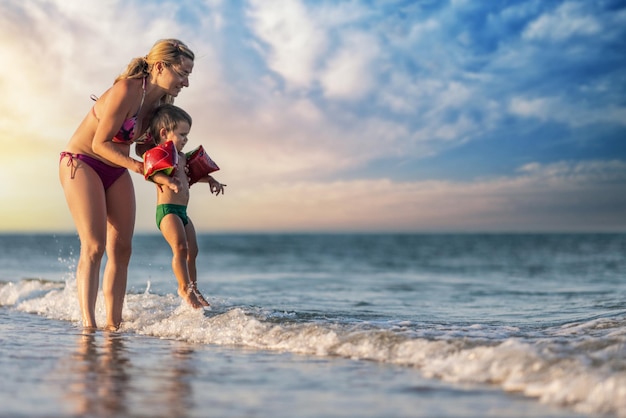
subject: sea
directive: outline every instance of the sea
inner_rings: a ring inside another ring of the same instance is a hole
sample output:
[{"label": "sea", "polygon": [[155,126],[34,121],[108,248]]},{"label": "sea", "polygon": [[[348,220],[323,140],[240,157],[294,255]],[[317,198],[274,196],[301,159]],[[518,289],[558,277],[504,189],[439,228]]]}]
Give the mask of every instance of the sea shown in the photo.
[{"label": "sea", "polygon": [[[119,332],[82,331],[76,293],[75,271],[79,252],[78,236],[71,234],[0,234],[0,417],[383,417],[626,417],[626,234],[477,234],[345,234],[317,233],[199,234],[198,284],[212,306],[195,310],[180,302],[171,268],[171,251],[160,234],[135,234],[122,326]],[[104,326],[103,294],[98,295],[97,321]]]}]

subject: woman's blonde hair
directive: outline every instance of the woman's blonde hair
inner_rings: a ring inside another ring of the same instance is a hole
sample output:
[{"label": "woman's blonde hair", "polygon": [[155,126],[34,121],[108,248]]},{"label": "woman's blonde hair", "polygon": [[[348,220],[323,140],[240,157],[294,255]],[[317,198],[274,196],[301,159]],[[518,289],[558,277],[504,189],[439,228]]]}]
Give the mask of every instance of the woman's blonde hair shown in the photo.
[{"label": "woman's blonde hair", "polygon": [[[187,58],[193,61],[196,55],[182,41],[175,39],[161,39],[155,43],[147,55],[143,57],[139,57],[132,59],[125,71],[118,76],[114,82],[124,79],[132,79],[143,78],[149,75],[153,67],[156,63],[161,62],[168,66],[181,64],[183,57]],[[173,97],[166,95],[164,103],[173,103]]]}]

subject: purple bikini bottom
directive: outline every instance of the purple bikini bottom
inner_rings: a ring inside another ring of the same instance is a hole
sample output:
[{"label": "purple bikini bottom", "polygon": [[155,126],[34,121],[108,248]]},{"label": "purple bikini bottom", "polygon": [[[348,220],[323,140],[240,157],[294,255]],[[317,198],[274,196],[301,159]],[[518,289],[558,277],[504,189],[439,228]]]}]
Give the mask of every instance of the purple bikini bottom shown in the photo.
[{"label": "purple bikini bottom", "polygon": [[113,167],[99,160],[84,154],[75,154],[68,152],[61,152],[60,157],[61,162],[65,156],[69,157],[67,165],[73,167],[71,178],[73,179],[75,175],[76,164],[75,159],[79,160],[90,166],[97,174],[100,178],[104,188],[106,190],[120,177],[128,170],[122,167]]}]

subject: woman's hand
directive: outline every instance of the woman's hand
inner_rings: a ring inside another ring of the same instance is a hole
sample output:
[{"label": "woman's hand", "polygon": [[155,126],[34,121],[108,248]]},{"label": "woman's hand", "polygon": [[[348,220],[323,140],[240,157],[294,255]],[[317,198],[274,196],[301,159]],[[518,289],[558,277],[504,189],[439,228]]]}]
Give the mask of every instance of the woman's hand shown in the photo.
[{"label": "woman's hand", "polygon": [[132,167],[130,169],[136,173],[143,175],[144,175],[144,163],[141,161],[137,161],[139,160],[132,159],[133,163]]}]

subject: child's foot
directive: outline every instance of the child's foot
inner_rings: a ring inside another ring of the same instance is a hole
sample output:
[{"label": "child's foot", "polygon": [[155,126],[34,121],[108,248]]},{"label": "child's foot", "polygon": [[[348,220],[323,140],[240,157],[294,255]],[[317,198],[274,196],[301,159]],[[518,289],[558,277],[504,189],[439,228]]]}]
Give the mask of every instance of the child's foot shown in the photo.
[{"label": "child's foot", "polygon": [[191,286],[190,286],[200,304],[205,307],[209,307],[210,303],[206,300],[198,289],[196,283],[192,283]]},{"label": "child's foot", "polygon": [[203,308],[202,307],[203,305],[199,302],[192,287],[188,287],[187,289],[179,289],[178,292],[179,296],[186,302],[195,309]]},{"label": "child's foot", "polygon": [[196,291],[195,294],[197,299],[203,307],[209,307],[210,305],[210,304],[203,296],[199,291]]}]

